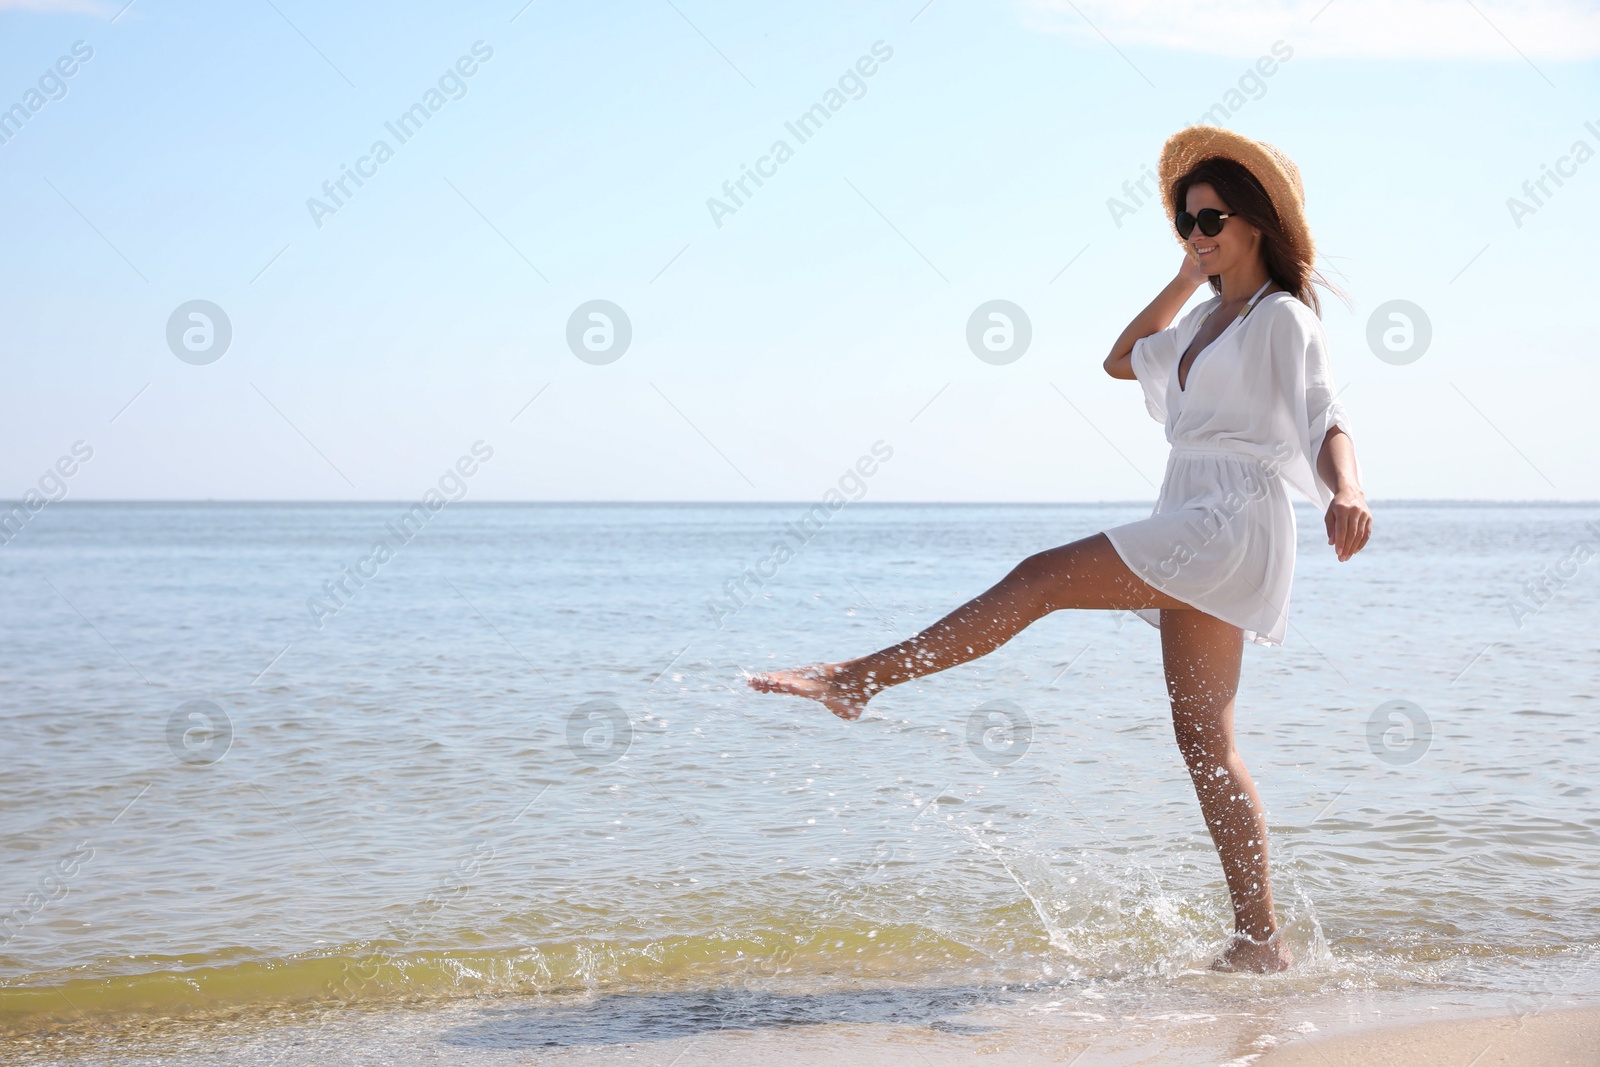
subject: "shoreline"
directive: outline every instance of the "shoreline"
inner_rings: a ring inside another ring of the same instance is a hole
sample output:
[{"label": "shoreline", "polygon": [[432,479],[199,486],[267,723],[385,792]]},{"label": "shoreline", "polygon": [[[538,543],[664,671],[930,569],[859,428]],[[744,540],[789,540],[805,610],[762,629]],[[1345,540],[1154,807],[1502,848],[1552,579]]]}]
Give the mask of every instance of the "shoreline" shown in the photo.
[{"label": "shoreline", "polygon": [[1582,1000],[1540,1010],[1530,997],[1520,1017],[1486,1004],[1388,995],[1376,990],[1349,999],[1312,997],[1254,1010],[1246,990],[1214,990],[1211,996],[1128,1014],[1126,1006],[1056,993],[971,1002],[957,991],[929,1011],[895,1001],[890,990],[853,989],[815,995],[747,992],[722,1001],[710,996],[578,995],[563,997],[473,997],[443,1005],[313,1011],[265,1021],[227,1014],[188,1026],[176,1020],[119,1026],[96,1035],[64,1031],[0,1043],[0,1056],[18,1064],[139,1067],[351,1065],[382,1061],[422,1065],[612,1067],[691,1062],[730,1067],[756,1062],[783,1067],[942,1067],[981,1062],[991,1067],[1090,1066],[1138,1061],[1198,1067],[1466,1067],[1600,1064],[1600,1002]]}]

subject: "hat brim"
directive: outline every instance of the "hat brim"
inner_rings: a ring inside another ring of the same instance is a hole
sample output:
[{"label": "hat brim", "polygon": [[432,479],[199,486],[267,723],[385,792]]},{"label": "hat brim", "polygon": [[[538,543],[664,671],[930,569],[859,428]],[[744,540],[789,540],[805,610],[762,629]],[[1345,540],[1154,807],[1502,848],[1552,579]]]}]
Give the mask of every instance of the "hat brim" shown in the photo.
[{"label": "hat brim", "polygon": [[1272,145],[1256,141],[1225,128],[1196,124],[1179,131],[1166,140],[1160,156],[1158,174],[1168,219],[1173,219],[1183,208],[1172,199],[1172,184],[1203,160],[1218,157],[1230,159],[1246,167],[1266,191],[1277,213],[1293,258],[1310,266],[1315,263],[1315,248],[1303,207],[1304,191],[1298,168],[1289,157]]}]

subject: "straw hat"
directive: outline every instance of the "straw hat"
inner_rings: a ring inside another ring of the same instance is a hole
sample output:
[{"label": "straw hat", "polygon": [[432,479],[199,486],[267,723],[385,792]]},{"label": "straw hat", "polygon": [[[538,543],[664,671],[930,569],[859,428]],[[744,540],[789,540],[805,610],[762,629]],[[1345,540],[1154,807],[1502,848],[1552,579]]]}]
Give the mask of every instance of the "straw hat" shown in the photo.
[{"label": "straw hat", "polygon": [[1174,134],[1164,143],[1159,162],[1159,182],[1170,222],[1184,207],[1172,201],[1172,187],[1174,182],[1203,160],[1216,157],[1230,159],[1244,166],[1262,185],[1276,210],[1294,258],[1306,264],[1315,264],[1315,247],[1304,213],[1304,190],[1298,167],[1287,155],[1273,145],[1251,139],[1225,128],[1196,124]]}]

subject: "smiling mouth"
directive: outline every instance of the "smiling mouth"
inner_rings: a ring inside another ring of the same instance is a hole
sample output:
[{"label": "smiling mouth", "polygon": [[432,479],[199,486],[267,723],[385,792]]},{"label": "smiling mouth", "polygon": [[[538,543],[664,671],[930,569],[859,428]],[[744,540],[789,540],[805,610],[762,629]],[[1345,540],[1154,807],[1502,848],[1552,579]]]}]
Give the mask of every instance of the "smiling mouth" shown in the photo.
[{"label": "smiling mouth", "polygon": [[1195,251],[1197,256],[1203,256],[1211,254],[1217,250],[1217,246],[1211,246],[1203,248],[1196,248]]}]

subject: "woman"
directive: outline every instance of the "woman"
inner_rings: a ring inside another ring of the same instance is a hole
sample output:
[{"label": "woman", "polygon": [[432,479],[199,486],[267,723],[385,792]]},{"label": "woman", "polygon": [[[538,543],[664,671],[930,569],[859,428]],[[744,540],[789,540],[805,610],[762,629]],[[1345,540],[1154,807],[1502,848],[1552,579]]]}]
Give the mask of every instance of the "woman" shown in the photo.
[{"label": "woman", "polygon": [[[1273,147],[1220,128],[1195,125],[1168,138],[1159,165],[1164,200],[1186,254],[1181,271],[1119,336],[1103,366],[1112,377],[1139,381],[1149,413],[1164,423],[1172,449],[1153,515],[1029,557],[990,589],[910,639],[859,659],[753,676],[753,688],[816,699],[845,720],[857,719],[876,692],[983,656],[1049,612],[1068,608],[1132,610],[1159,629],[1175,733],[1223,867],[1235,914],[1235,932],[1214,968],[1263,972],[1285,969],[1293,958],[1280,936],[1269,882],[1266,823],[1255,787],[1233,741],[1233,715],[1244,639],[1279,645],[1284,638],[1296,543],[1295,517],[1284,483],[1319,504],[1337,559],[1347,561],[1366,544],[1372,530],[1345,414],[1335,399],[1313,280],[1331,289],[1314,267],[1314,247],[1304,215],[1301,179],[1295,164]],[[1216,295],[1168,325],[1204,281]]]}]

